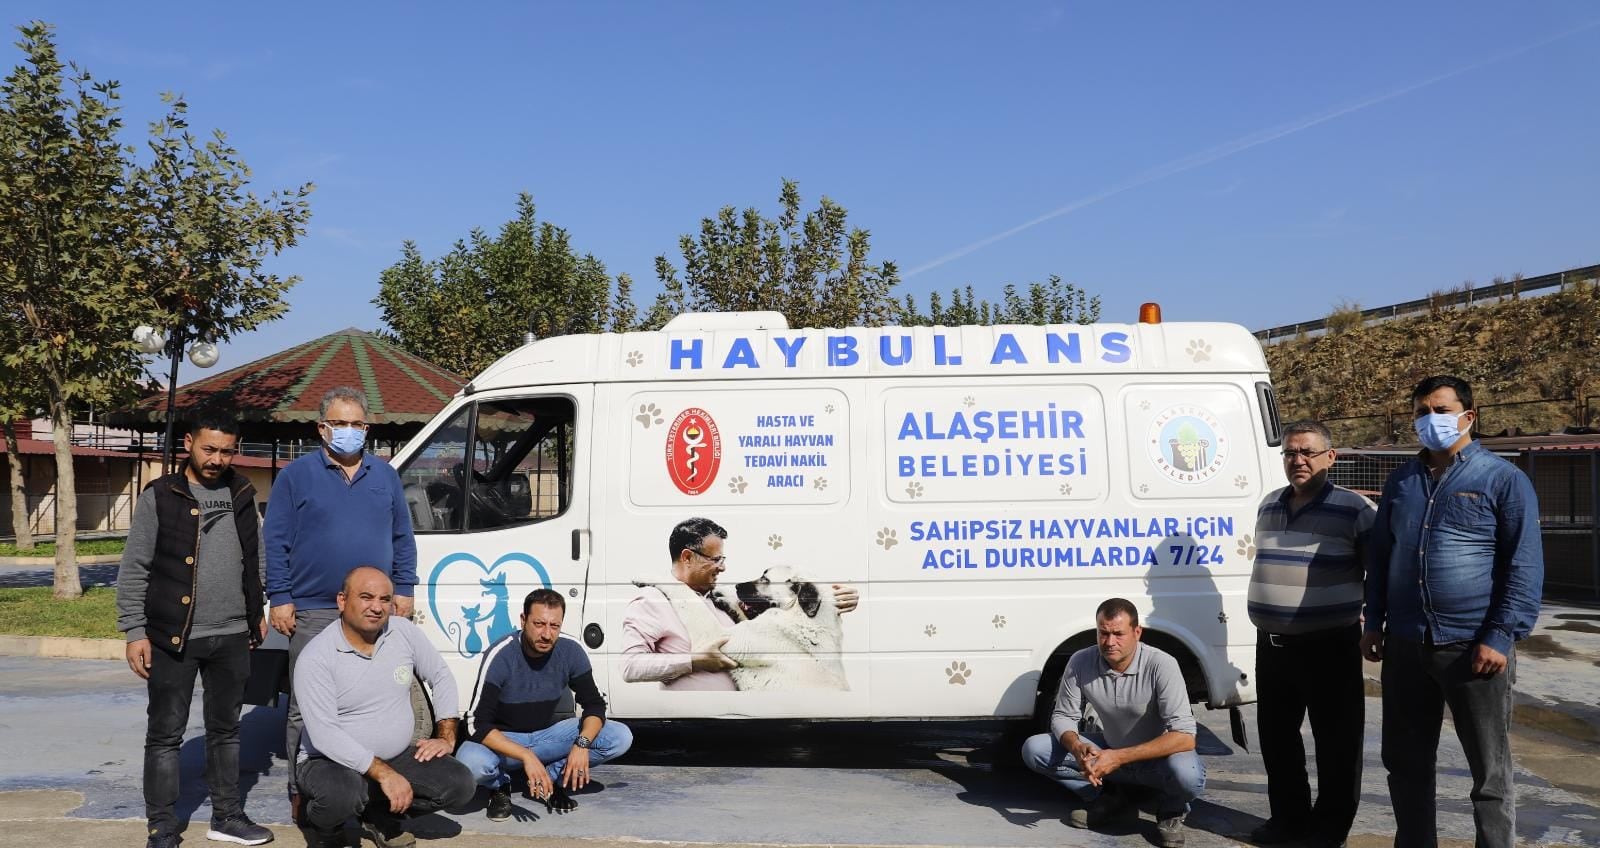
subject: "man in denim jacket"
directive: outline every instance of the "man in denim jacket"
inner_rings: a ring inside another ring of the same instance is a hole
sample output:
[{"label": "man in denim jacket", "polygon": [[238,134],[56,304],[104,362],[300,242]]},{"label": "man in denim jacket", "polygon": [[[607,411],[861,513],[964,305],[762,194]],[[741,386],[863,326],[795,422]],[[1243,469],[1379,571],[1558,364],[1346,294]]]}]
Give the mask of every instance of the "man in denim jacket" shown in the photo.
[{"label": "man in denim jacket", "polygon": [[1416,430],[1425,450],[1387,478],[1369,546],[1362,653],[1370,661],[1382,661],[1383,719],[1382,751],[1396,820],[1395,846],[1435,845],[1435,761],[1444,705],[1448,704],[1473,777],[1472,797],[1477,846],[1513,846],[1515,839],[1512,767],[1509,738],[1516,640],[1527,637],[1539,613],[1543,565],[1538,506],[1531,482],[1518,468],[1473,442],[1469,431],[1476,419],[1470,385],[1458,378],[1438,375],[1421,381],[1412,391]]}]

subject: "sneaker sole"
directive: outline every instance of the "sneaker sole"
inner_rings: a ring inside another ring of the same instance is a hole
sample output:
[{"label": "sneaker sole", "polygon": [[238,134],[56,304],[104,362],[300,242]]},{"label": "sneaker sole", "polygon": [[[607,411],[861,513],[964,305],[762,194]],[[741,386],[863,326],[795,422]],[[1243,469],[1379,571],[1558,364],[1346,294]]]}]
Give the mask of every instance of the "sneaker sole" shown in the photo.
[{"label": "sneaker sole", "polygon": [[273,841],[273,836],[269,836],[263,839],[251,840],[213,830],[208,830],[206,834],[206,839],[212,841],[226,842],[251,846],[262,845]]},{"label": "sneaker sole", "polygon": [[499,822],[509,820],[511,817],[509,813],[500,815],[486,814],[487,820]]}]

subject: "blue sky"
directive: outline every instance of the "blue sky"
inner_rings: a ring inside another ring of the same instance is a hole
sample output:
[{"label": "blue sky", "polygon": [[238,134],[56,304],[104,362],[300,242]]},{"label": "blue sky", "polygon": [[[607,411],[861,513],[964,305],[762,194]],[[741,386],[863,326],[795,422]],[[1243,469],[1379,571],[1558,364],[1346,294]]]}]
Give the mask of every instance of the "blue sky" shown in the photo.
[{"label": "blue sky", "polygon": [[[513,214],[516,192],[531,191],[543,218],[569,229],[576,247],[633,276],[641,309],[657,292],[652,261],[724,204],[774,212],[781,178],[797,179],[809,209],[825,193],[872,233],[874,258],[900,263],[902,296],[969,285],[992,299],[1004,285],[1059,275],[1103,297],[1105,320],[1134,320],[1140,301],[1161,301],[1168,320],[1232,320],[1254,329],[1322,316],[1343,300],[1374,307],[1461,283],[1600,263],[1600,7],[1590,2],[1246,3],[915,3],[251,4],[30,3],[9,3],[11,25],[35,16],[55,23],[63,55],[123,84],[126,119],[137,126],[159,115],[161,90],[186,94],[195,128],[224,128],[254,169],[258,191],[315,181],[309,237],[273,263],[278,272],[301,275],[286,318],[224,346],[224,368],[347,326],[377,328],[377,276],[412,238],[432,257],[476,226],[495,227]],[[201,376],[186,363],[180,383]]]}]

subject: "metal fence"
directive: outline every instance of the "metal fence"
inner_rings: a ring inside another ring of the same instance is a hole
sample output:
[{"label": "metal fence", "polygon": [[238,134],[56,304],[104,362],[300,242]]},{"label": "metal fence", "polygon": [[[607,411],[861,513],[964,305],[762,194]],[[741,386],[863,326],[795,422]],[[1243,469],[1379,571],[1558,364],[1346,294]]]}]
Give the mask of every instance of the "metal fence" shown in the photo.
[{"label": "metal fence", "polygon": [[[127,493],[81,493],[76,496],[77,510],[76,530],[81,533],[100,532],[124,532],[130,529],[135,498]],[[56,498],[53,492],[45,495],[30,495],[26,498],[30,530],[37,536],[52,536],[56,531]],[[0,494],[0,537],[15,537],[11,508],[10,493]]]},{"label": "metal fence", "polygon": [[1600,499],[1600,451],[1572,450],[1568,451],[1529,451],[1523,455],[1522,466],[1532,480],[1538,498],[1545,564],[1545,594],[1591,601],[1600,600],[1600,522],[1596,519]]}]

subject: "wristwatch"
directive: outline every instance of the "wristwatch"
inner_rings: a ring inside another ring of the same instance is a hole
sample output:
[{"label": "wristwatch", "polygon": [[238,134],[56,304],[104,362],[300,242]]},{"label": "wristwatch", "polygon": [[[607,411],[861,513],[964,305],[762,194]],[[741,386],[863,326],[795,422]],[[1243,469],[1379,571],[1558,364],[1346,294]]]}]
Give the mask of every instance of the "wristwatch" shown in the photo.
[{"label": "wristwatch", "polygon": [[590,749],[592,742],[587,736],[579,735],[574,742],[576,746],[583,749]]}]

